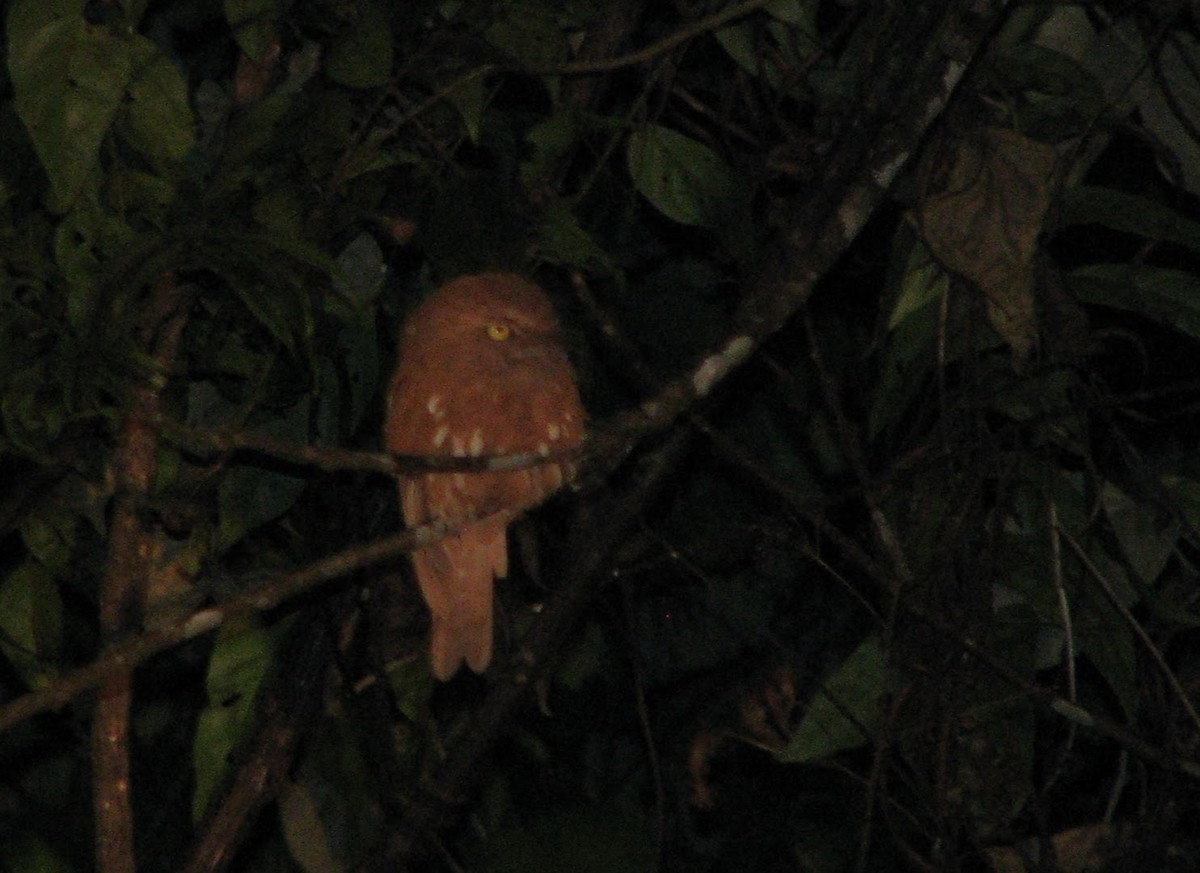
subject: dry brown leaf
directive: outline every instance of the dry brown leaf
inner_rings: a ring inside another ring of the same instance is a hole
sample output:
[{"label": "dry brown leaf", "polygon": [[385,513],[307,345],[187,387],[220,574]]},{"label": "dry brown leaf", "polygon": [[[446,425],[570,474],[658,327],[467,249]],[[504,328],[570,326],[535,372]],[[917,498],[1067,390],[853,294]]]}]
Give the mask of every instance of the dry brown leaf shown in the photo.
[{"label": "dry brown leaf", "polygon": [[[1121,854],[1122,848],[1128,844],[1132,835],[1129,825],[1106,823],[1097,823],[1063,831],[1051,838],[1058,869],[1062,873],[1084,873],[1091,870],[1100,870]],[[1011,847],[995,847],[986,849],[984,853],[994,873],[1027,873],[1038,868],[1037,841],[1031,840],[1023,850]]]},{"label": "dry brown leaf", "polygon": [[990,321],[1012,350],[1018,368],[1030,357],[1037,340],[1038,330],[1034,291],[1034,255],[1051,194],[1057,155],[1055,148],[1010,130],[987,127],[975,135],[948,142],[931,152],[921,197],[911,217],[928,247],[946,268],[972,281],[986,297]]}]

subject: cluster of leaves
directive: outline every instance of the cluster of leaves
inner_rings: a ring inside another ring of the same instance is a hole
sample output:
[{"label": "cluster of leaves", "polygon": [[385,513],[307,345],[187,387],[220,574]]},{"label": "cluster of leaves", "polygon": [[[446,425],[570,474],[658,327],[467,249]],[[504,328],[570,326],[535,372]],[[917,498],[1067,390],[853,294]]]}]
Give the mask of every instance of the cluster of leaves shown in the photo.
[{"label": "cluster of leaves", "polygon": [[[1200,151],[1196,24],[1179,3],[1023,7],[996,31],[886,205],[805,306],[740,369],[673,426],[690,439],[663,487],[603,566],[608,585],[541,688],[543,708],[505,726],[465,826],[420,836],[471,869],[881,870],[915,860],[928,869],[1018,870],[1033,855],[1072,870],[1137,859],[1159,870],[1196,851],[1196,709],[1200,471],[1192,458],[1198,415],[1192,363],[1200,349]],[[103,654],[100,619],[120,437],[134,391],[149,384],[161,397],[153,487],[138,506],[151,576],[137,580],[140,615],[128,634],[162,627],[399,526],[387,477],[297,465],[295,452],[231,453],[222,435],[252,435],[264,445],[373,449],[392,335],[406,307],[441,278],[497,265],[536,274],[558,298],[574,328],[584,390],[598,423],[640,403],[730,339],[761,276],[772,271],[830,180],[820,170],[871,90],[886,27],[909,5],[787,1],[683,4],[328,0],[11,0],[6,9],[0,98],[0,472],[0,704],[50,687]],[[441,760],[467,745],[488,678],[432,687],[421,656],[420,608],[388,564],[180,645],[139,666],[130,738],[140,863],[173,870],[204,837],[289,693],[313,695],[258,825],[227,837],[237,869],[348,870],[378,858]],[[89,699],[75,695],[59,709],[0,732],[0,869],[89,869]],[[166,367],[149,353],[163,276],[190,289],[180,348]],[[522,575],[504,587],[506,626],[519,638],[544,585]],[[571,566],[560,510],[536,516],[550,568]],[[318,638],[338,641],[297,688],[283,693]],[[375,607],[358,614],[339,592],[366,584]]]}]

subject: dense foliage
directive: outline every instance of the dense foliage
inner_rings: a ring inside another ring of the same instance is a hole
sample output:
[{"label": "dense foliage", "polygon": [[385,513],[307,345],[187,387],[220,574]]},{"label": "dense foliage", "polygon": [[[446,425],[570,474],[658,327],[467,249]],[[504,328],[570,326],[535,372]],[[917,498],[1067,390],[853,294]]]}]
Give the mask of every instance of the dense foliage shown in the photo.
[{"label": "dense foliage", "polygon": [[[1177,0],[1018,5],[940,0],[705,0],[660,4],[629,0],[7,0],[0,98],[0,870],[655,870],[1194,870],[1200,862],[1200,570],[1200,381],[1200,19]],[[500,588],[499,662],[486,675],[433,683],[424,656],[425,614],[408,578],[392,476],[402,464],[377,454],[384,388],[402,315],[442,279],[497,266],[535,276],[561,308],[593,421],[578,487],[531,514],[513,534],[519,568]]]}]

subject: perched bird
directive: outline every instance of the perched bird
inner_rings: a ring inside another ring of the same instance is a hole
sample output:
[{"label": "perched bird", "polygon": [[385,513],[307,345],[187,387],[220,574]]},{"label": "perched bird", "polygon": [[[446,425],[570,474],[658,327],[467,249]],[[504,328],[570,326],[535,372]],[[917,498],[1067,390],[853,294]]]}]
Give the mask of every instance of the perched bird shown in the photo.
[{"label": "perched bird", "polygon": [[[517,275],[496,272],[458,277],[437,289],[406,319],[398,343],[398,362],[388,390],[384,443],[389,453],[459,457],[514,454],[549,455],[579,446],[584,436],[585,413],[554,309],[540,288]],[[558,489],[574,472],[570,461],[552,460],[514,471],[425,472],[404,476],[398,486],[405,524],[467,521],[457,532],[411,553],[418,584],[431,614],[430,661],[436,679],[450,679],[464,660],[476,673],[487,669],[493,649],[493,579],[508,575],[507,525],[520,513]]]}]

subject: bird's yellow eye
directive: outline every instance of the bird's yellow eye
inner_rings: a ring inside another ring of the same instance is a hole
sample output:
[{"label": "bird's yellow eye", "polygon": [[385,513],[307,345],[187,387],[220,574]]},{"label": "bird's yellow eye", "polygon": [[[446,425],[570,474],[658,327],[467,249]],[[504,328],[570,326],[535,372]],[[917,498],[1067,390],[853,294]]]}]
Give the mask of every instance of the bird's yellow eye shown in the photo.
[{"label": "bird's yellow eye", "polygon": [[489,338],[496,341],[503,341],[509,338],[510,334],[510,329],[507,325],[500,323],[492,323],[487,325],[486,331]]}]

